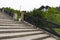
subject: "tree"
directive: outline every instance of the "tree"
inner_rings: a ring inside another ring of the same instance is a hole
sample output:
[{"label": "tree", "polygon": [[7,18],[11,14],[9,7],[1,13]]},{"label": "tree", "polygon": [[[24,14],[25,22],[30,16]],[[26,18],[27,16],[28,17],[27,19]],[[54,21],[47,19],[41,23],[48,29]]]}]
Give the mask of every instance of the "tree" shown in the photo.
[{"label": "tree", "polygon": [[43,5],[38,9],[43,10],[41,9],[45,8]]}]

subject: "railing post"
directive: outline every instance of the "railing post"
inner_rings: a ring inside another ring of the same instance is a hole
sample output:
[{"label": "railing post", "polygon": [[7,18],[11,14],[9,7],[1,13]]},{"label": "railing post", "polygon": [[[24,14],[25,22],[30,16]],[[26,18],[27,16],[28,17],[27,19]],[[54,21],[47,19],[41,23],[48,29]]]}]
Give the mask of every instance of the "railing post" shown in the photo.
[{"label": "railing post", "polygon": [[17,20],[17,13],[14,13],[13,18],[15,20]]},{"label": "railing post", "polygon": [[24,19],[24,14],[26,14],[26,11],[22,11],[21,14],[21,20],[23,23]]}]

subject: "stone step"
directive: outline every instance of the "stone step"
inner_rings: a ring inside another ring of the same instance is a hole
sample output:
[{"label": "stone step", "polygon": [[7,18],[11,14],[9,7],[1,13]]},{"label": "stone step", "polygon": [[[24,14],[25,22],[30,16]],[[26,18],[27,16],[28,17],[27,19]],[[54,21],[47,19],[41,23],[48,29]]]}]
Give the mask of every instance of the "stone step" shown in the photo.
[{"label": "stone step", "polygon": [[0,19],[11,19],[10,16],[9,16],[4,13],[0,13]]},{"label": "stone step", "polygon": [[45,37],[50,35],[44,34],[33,34],[31,35],[30,33],[29,35],[21,36],[14,37],[8,38],[3,39],[6,40],[31,40],[36,38],[40,38]]},{"label": "stone step", "polygon": [[0,13],[0,19],[11,19],[10,16],[2,15]]},{"label": "stone step", "polygon": [[0,29],[3,28],[7,28],[5,29],[10,28],[8,29],[15,28],[32,28],[30,29],[35,28],[30,26],[18,25],[0,25]]},{"label": "stone step", "polygon": [[0,21],[12,21],[14,20],[6,19],[1,19],[0,17]]},{"label": "stone step", "polygon": [[17,23],[19,22],[13,20],[7,19],[0,19],[0,23],[4,23],[2,22],[6,23],[4,22],[10,23],[8,22],[12,23],[10,22]]},{"label": "stone step", "polygon": [[0,17],[0,23],[2,21],[7,22],[11,22],[13,21],[16,22],[12,19],[1,19]]},{"label": "stone step", "polygon": [[[41,30],[21,30],[23,31],[17,30],[13,30],[15,31],[0,31],[0,35],[2,32],[2,34],[9,33],[15,33],[26,32],[30,32],[39,31]],[[44,32],[43,31],[43,33],[44,33]]]},{"label": "stone step", "polygon": [[0,28],[1,29],[36,29],[34,28]]},{"label": "stone step", "polygon": [[13,21],[9,22],[0,21],[1,24],[5,24],[3,23],[8,24],[22,24],[19,22],[14,21],[16,22]]},{"label": "stone step", "polygon": [[37,38],[31,40],[41,40],[52,37],[50,36],[45,36],[47,37]]},{"label": "stone step", "polygon": [[20,35],[24,36],[22,35],[26,35],[29,34],[27,35],[32,34],[36,34],[34,33],[40,34],[44,32],[42,31],[35,31],[31,32],[22,32],[16,33],[18,32],[14,33],[8,33],[0,34],[0,37],[10,37]]},{"label": "stone step", "polygon": [[19,22],[13,21],[0,21],[0,23],[17,23]]},{"label": "stone step", "polygon": [[32,40],[56,40],[58,39],[54,37],[50,35],[50,36],[43,37],[41,38],[36,38]]},{"label": "stone step", "polygon": [[24,23],[22,24],[23,23],[13,22],[0,22],[0,26],[26,26],[30,27],[28,26],[32,27],[32,25],[29,25]]},{"label": "stone step", "polygon": [[0,28],[35,28],[35,27],[27,25],[21,24],[0,24]]},{"label": "stone step", "polygon": [[0,22],[0,25],[4,26],[2,25],[17,25],[17,26],[22,24],[6,24],[4,23],[2,24]]},{"label": "stone step", "polygon": [[54,37],[50,37],[42,40],[58,40],[54,38],[52,38]]},{"label": "stone step", "polygon": [[6,25],[10,24],[9,25],[13,24],[17,25],[15,24],[27,26],[32,26],[25,23],[21,23],[16,21],[14,22],[5,22],[1,21],[0,24],[0,25],[4,25],[8,24]]},{"label": "stone step", "polygon": [[19,21],[9,21],[11,22],[5,21],[0,21],[0,24],[22,24],[24,23],[20,23]]},{"label": "stone step", "polygon": [[3,16],[5,17],[1,16],[0,15],[0,19],[6,19],[13,20],[9,17]]},{"label": "stone step", "polygon": [[37,30],[39,29],[0,29],[0,31],[28,31],[31,30],[29,31]]},{"label": "stone step", "polygon": [[16,22],[13,20],[14,21],[10,20],[5,20],[7,21],[3,20],[0,20],[0,22]]}]

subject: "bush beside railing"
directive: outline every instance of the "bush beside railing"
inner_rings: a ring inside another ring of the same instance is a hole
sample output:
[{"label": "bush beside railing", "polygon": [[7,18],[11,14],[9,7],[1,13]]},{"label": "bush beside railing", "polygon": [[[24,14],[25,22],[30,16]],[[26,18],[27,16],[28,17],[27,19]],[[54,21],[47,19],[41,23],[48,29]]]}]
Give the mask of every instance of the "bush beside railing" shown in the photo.
[{"label": "bush beside railing", "polygon": [[[39,9],[35,9],[33,11],[27,12],[28,15],[32,17],[37,17],[43,20],[43,21],[42,20],[40,24],[41,24],[42,27],[43,25],[45,26],[48,27],[49,25],[51,28],[52,26],[50,26],[50,25],[56,25],[54,26],[55,28],[52,28],[53,30],[60,35],[60,28],[59,27],[60,27],[60,11],[57,10],[56,7],[52,7],[48,9],[48,11],[44,11]],[[46,21],[49,21],[48,23],[47,22],[42,22],[46,20]],[[49,22],[53,23],[53,24],[49,24]],[[33,21],[31,19],[28,20]],[[32,18],[33,20],[34,18]],[[57,25],[59,25],[57,26]],[[37,20],[38,20],[38,19]],[[39,23],[38,23],[39,24]],[[37,25],[37,24],[36,25]],[[58,26],[59,26],[59,27]]]},{"label": "bush beside railing", "polygon": [[59,37],[60,37],[60,33],[59,33],[54,29],[60,29],[60,25],[50,22],[47,21],[38,17],[35,17],[28,14],[25,14],[24,16],[24,20],[28,22],[33,25],[35,25],[35,26],[45,30]]}]

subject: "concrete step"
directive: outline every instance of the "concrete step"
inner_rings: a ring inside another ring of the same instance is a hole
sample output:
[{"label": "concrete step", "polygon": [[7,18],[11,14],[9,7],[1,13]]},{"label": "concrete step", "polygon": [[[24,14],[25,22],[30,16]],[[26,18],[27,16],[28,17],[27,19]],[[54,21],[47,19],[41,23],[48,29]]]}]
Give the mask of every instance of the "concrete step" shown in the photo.
[{"label": "concrete step", "polygon": [[[32,31],[35,30],[36,31],[37,30],[38,31],[37,29],[0,29],[0,33],[1,31],[29,31],[29,30]],[[40,30],[39,31],[40,31]]]},{"label": "concrete step", "polygon": [[31,40],[41,40],[52,37],[50,36],[45,36],[47,37],[37,38]]},{"label": "concrete step", "polygon": [[6,15],[2,16],[4,15],[1,16],[0,14],[0,19],[10,19],[11,21],[11,18],[9,17],[4,16]]},{"label": "concrete step", "polygon": [[52,38],[54,37],[50,37],[42,40],[58,40],[54,38]]},{"label": "concrete step", "polygon": [[0,17],[0,21],[12,21],[14,20],[6,19],[1,19]]},{"label": "concrete step", "polygon": [[31,32],[24,32],[16,33],[18,32],[14,33],[8,33],[0,34],[0,38],[3,37],[11,37],[19,35],[24,36],[22,35],[26,35],[29,34],[27,35],[33,34],[37,34],[35,33],[39,34],[44,32],[42,31],[35,31]]},{"label": "concrete step", "polygon": [[19,28],[17,29],[22,28],[31,28],[29,29],[35,28],[30,26],[18,25],[0,25],[0,29],[3,28],[1,29],[6,28],[7,30],[7,28],[11,29],[12,28]]},{"label": "concrete step", "polygon": [[56,38],[50,35],[50,36],[43,37],[41,38],[36,38],[32,40],[58,40]]},{"label": "concrete step", "polygon": [[16,22],[12,19],[13,20],[7,19],[0,19],[0,22]]},{"label": "concrete step", "polygon": [[29,25],[25,23],[13,22],[0,22],[0,26],[3,26],[8,25],[6,26],[11,25],[15,25],[18,26],[16,25],[28,26],[32,27],[32,25]]},{"label": "concrete step", "polygon": [[25,37],[22,36],[20,37],[21,36],[17,37],[10,38],[8,39],[9,38],[5,39],[3,40],[31,40],[37,38],[41,37],[40,38],[48,36],[50,35],[45,34],[34,34],[36,35],[32,34],[34,35],[23,36]]},{"label": "concrete step", "polygon": [[0,18],[3,19],[11,19],[10,16],[9,16],[4,13],[0,13]]},{"label": "concrete step", "polygon": [[[26,32],[30,32],[39,31],[41,30],[21,30],[23,31],[17,30],[13,30],[15,31],[0,31],[0,35],[2,32],[2,34],[9,33],[15,33]],[[44,33],[44,32],[43,31],[43,33]]]},{"label": "concrete step", "polygon": [[10,22],[4,21],[0,21],[0,24],[20,24],[22,23],[12,21]]},{"label": "concrete step", "polygon": [[3,23],[3,24],[0,23],[0,25],[4,26],[3,25],[8,25],[13,26],[14,25],[18,26],[22,24],[7,24]]},{"label": "concrete step", "polygon": [[11,22],[13,21],[9,22],[0,21],[0,24],[21,24],[17,22]]},{"label": "concrete step", "polygon": [[9,22],[7,23],[11,22],[16,23],[18,22],[13,20],[14,19],[9,20],[11,19],[0,19],[0,22],[4,23],[2,22]]},{"label": "concrete step", "polygon": [[0,28],[1,29],[35,29],[33,28]]},{"label": "concrete step", "polygon": [[0,28],[35,28],[33,26],[22,24],[13,24],[15,23],[11,24],[3,24],[5,23],[1,24],[0,22]]}]

